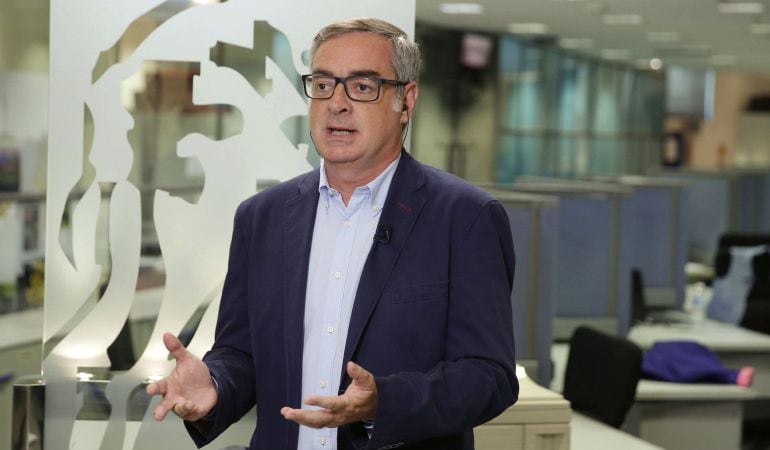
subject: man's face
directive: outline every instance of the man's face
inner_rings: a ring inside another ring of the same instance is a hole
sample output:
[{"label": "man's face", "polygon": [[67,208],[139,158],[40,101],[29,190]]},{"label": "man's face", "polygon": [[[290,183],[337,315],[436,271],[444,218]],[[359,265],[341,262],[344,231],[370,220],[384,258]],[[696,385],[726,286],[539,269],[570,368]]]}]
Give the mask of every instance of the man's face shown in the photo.
[{"label": "man's face", "polygon": [[[310,101],[310,124],[313,140],[328,169],[350,168],[361,172],[360,176],[366,178],[371,174],[376,175],[394,159],[401,149],[402,125],[407,121],[416,97],[416,85],[411,82],[404,100],[408,110],[404,112],[400,101],[397,106],[397,88],[392,85],[382,85],[379,98],[373,102],[356,102],[348,98],[342,84],[337,84],[332,98],[324,100],[314,99]],[[397,79],[392,64],[392,47],[385,37],[371,33],[351,32],[333,38],[322,44],[316,51],[312,65],[312,74],[318,74],[345,77],[356,75],[366,75],[389,79]]]}]

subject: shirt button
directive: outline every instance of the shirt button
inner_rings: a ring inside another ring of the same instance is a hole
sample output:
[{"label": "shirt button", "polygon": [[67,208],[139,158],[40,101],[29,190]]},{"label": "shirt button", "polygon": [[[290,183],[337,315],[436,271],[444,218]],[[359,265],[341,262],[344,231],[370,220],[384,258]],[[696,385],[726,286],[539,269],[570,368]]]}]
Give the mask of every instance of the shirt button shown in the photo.
[{"label": "shirt button", "polygon": [[379,207],[377,205],[373,205],[371,208],[371,209],[373,212],[377,212],[379,209]]},{"label": "shirt button", "polygon": [[327,384],[324,380],[320,381],[319,385],[321,389],[325,389],[327,385]]},{"label": "shirt button", "polygon": [[332,333],[334,332],[334,327],[332,326],[328,326],[327,328],[327,332],[331,334]]},{"label": "shirt button", "polygon": [[326,438],[324,437],[320,437],[319,440],[319,442],[322,446],[326,444]]},{"label": "shirt button", "polygon": [[344,223],[344,227],[346,228],[350,228],[352,225],[351,221],[350,220],[346,220]]},{"label": "shirt button", "polygon": [[342,274],[340,274],[342,273],[338,271],[334,273],[334,278],[336,279],[340,279]]}]

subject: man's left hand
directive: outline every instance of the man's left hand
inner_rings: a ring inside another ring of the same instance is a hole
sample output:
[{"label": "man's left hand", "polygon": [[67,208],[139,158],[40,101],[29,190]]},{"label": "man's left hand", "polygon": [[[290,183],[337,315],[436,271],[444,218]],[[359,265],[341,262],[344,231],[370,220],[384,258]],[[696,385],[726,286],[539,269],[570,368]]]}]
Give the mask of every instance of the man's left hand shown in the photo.
[{"label": "man's left hand", "polygon": [[377,407],[377,389],[374,376],[360,366],[350,361],[347,365],[346,370],[352,381],[344,393],[338,396],[310,396],[305,401],[306,405],[319,407],[321,409],[296,409],[285,407],[281,409],[281,414],[287,419],[309,427],[316,428],[326,427],[330,428],[367,419],[374,419]]}]

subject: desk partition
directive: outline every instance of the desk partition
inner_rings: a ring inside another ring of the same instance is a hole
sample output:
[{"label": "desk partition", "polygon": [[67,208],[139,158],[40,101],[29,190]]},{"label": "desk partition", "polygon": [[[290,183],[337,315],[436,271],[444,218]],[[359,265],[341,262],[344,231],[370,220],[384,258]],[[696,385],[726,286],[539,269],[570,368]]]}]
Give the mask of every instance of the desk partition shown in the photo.
[{"label": "desk partition", "polygon": [[515,184],[508,186],[515,191],[557,196],[559,200],[556,276],[554,312],[554,339],[567,339],[576,325],[583,323],[589,323],[613,333],[618,333],[625,329],[630,312],[629,274],[630,264],[626,248],[633,222],[628,219],[629,198],[633,191],[630,187],[609,183],[527,177],[521,177]]},{"label": "desk partition", "polygon": [[745,169],[737,169],[733,171],[735,179],[731,193],[731,198],[735,206],[731,209],[733,213],[731,217],[730,228],[735,231],[750,233],[770,233],[770,169],[757,170]]},{"label": "desk partition", "polygon": [[637,268],[642,272],[647,306],[681,308],[684,300],[685,276],[684,267],[687,260],[687,247],[689,228],[685,206],[687,202],[687,183],[681,180],[659,177],[621,176],[612,178],[605,178],[604,181],[617,183],[633,188],[634,192],[629,199],[628,219],[635,225],[630,228],[631,237],[626,248],[631,266]]},{"label": "desk partition", "polygon": [[719,236],[727,231],[740,232],[768,232],[770,228],[770,172],[767,168],[762,170],[740,169],[721,169],[717,170],[687,170],[663,172],[666,177],[674,177],[687,181],[687,200],[685,212],[689,226],[687,246],[689,260],[712,265],[717,248]]},{"label": "desk partition", "polygon": [[558,237],[558,201],[556,197],[513,192],[491,188],[487,190],[499,200],[507,212],[513,237],[516,259],[516,265],[512,296],[513,317],[517,362],[529,369],[535,379],[542,385],[547,386],[551,379],[550,348],[552,340],[552,319],[554,303]]}]

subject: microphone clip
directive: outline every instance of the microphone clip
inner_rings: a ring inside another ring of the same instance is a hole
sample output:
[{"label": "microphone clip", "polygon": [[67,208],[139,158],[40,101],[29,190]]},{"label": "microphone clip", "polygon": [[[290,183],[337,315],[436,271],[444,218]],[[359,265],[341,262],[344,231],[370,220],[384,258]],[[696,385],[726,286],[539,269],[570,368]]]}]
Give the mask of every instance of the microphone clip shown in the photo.
[{"label": "microphone clip", "polygon": [[384,244],[388,243],[390,241],[392,234],[392,226],[388,225],[381,225],[378,226],[373,238],[376,242]]}]

